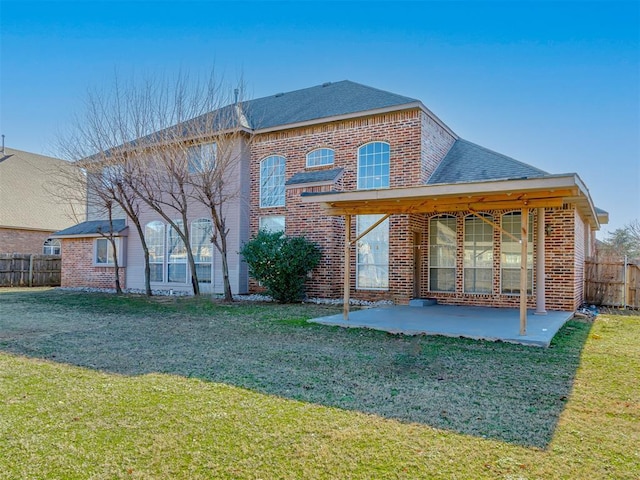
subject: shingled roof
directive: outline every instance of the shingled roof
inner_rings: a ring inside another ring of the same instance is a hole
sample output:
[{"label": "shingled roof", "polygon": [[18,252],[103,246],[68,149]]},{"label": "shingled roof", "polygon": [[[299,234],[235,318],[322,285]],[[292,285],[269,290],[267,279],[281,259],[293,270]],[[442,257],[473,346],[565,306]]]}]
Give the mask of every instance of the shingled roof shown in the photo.
[{"label": "shingled roof", "polygon": [[462,139],[457,139],[438,167],[428,180],[427,184],[443,184],[495,180],[530,178],[537,178],[549,175],[549,173],[522,162]]},{"label": "shingled roof", "polygon": [[242,108],[251,129],[262,129],[343,115],[416,103],[420,101],[418,100],[346,80],[302,89],[250,100],[242,104]]},{"label": "shingled roof", "polygon": [[111,228],[109,220],[98,220],[86,221],[57,232],[52,236],[59,237],[73,237],[94,236],[105,235],[109,234],[111,230],[113,234],[120,234],[128,228],[124,219],[114,219],[112,221],[113,229]]}]

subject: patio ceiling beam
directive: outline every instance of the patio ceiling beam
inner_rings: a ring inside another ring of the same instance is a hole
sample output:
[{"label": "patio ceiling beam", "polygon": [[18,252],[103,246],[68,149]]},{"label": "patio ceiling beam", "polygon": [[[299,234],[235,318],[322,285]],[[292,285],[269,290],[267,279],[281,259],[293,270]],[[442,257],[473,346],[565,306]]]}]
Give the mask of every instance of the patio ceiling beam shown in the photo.
[{"label": "patio ceiling beam", "polygon": [[548,208],[561,207],[564,202],[562,198],[536,198],[524,200],[484,201],[475,199],[471,201],[459,201],[453,202],[447,199],[437,200],[409,201],[405,200],[383,201],[367,200],[342,202],[323,203],[324,213],[330,216],[373,214],[397,214],[442,213],[465,211],[476,211],[503,210],[527,208]]}]

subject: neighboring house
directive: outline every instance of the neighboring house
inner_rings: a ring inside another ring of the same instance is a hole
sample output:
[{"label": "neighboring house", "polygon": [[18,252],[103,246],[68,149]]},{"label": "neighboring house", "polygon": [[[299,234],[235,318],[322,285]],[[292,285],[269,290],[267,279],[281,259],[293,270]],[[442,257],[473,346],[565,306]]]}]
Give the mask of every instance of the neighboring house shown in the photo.
[{"label": "neighboring house", "polygon": [[65,200],[53,193],[56,189],[55,180],[61,173],[71,168],[67,161],[9,148],[3,148],[0,152],[0,253],[47,254],[60,254],[60,240],[50,238],[52,233],[83,220],[85,215],[85,203],[78,198],[74,201]]},{"label": "neighboring house", "polygon": [[[525,302],[531,309],[575,310],[583,301],[585,259],[593,253],[596,229],[608,221],[607,213],[596,209],[583,182],[575,173],[554,175],[458,137],[420,101],[348,81],[342,81],[248,101],[239,106],[239,126],[251,140],[238,146],[240,154],[236,186],[242,194],[229,208],[233,241],[229,250],[234,294],[256,290],[237,251],[250,235],[263,228],[305,236],[319,244],[324,254],[321,263],[312,273],[307,289],[310,297],[340,298],[346,295],[365,300],[389,299],[402,304],[413,298],[436,298],[440,303],[514,307]],[[188,274],[171,230],[153,213],[144,212],[147,238],[153,246],[154,288],[190,289]],[[205,273],[211,291],[220,292],[220,263],[206,239],[207,215],[194,209],[190,222],[202,254],[199,268]],[[138,236],[129,228],[126,252],[126,287],[142,288],[144,270]],[[92,286],[91,278],[69,276],[66,284]],[[70,265],[96,263],[86,256],[67,262],[63,254],[63,270]],[[349,255],[345,258],[345,242],[349,242]],[[84,238],[90,244],[97,239]]]}]

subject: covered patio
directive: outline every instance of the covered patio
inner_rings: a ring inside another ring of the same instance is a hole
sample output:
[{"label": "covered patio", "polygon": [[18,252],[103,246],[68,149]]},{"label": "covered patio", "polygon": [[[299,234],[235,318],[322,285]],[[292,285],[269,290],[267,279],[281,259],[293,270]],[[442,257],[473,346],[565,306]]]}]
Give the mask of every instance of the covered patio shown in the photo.
[{"label": "covered patio", "polygon": [[408,335],[437,335],[507,342],[547,348],[557,332],[573,316],[573,312],[547,311],[545,315],[533,315],[533,311],[530,312],[526,334],[522,335],[520,331],[520,313],[519,309],[441,305],[437,304],[423,307],[401,306],[390,306],[371,308],[352,311],[347,319],[341,314],[311,319],[310,322],[319,324],[355,328],[366,328]]}]

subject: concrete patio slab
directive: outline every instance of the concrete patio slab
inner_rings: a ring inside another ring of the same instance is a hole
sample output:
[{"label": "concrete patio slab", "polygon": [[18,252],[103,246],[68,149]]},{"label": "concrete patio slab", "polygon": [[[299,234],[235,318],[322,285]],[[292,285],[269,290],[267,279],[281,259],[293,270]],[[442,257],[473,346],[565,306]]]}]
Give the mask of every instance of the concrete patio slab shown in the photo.
[{"label": "concrete patio slab", "polygon": [[341,314],[311,319],[310,322],[327,325],[333,325],[351,328],[367,328],[408,335],[438,335],[507,342],[533,346],[548,347],[552,339],[561,327],[573,316],[573,312],[559,311],[551,311],[544,315],[535,315],[533,310],[528,312],[526,336],[519,335],[519,309],[439,305],[432,305],[422,307],[400,306],[389,306],[363,309],[350,312],[349,318],[346,322]]}]

